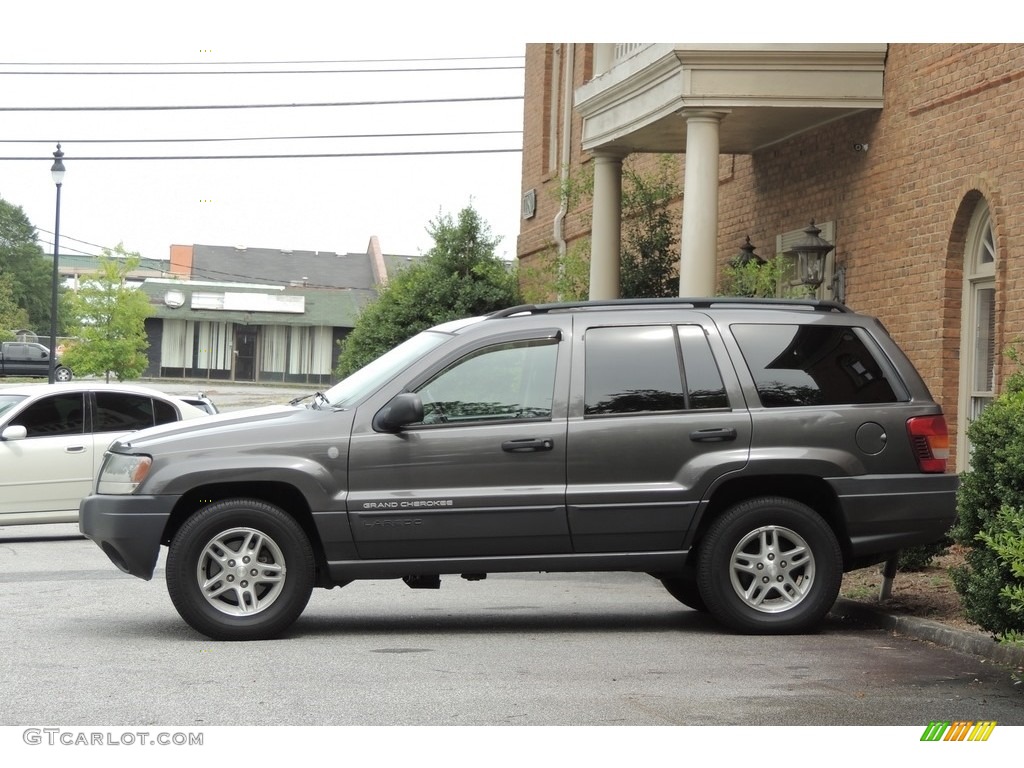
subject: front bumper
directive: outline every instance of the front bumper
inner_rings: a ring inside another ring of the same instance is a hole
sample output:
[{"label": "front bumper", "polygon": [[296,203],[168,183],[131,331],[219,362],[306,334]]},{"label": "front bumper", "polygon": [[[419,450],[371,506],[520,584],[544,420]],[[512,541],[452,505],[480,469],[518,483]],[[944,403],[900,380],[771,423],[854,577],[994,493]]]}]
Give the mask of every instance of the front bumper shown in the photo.
[{"label": "front bumper", "polygon": [[177,500],[176,496],[94,495],[83,498],[79,511],[79,529],[85,536],[94,541],[120,570],[144,580],[151,580],[158,558],[164,529]]}]

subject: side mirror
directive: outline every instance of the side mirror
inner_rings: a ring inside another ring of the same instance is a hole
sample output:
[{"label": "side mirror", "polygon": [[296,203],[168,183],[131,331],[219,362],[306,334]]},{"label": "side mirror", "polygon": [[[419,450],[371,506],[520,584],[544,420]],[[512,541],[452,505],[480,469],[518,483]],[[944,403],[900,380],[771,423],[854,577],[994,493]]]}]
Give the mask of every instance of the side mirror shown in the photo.
[{"label": "side mirror", "polygon": [[11,425],[4,429],[0,435],[0,439],[7,440],[24,440],[27,436],[27,428],[22,425]]},{"label": "side mirror", "polygon": [[396,396],[375,415],[372,424],[375,431],[382,432],[394,432],[406,425],[422,421],[424,413],[422,400],[417,393],[402,393]]}]

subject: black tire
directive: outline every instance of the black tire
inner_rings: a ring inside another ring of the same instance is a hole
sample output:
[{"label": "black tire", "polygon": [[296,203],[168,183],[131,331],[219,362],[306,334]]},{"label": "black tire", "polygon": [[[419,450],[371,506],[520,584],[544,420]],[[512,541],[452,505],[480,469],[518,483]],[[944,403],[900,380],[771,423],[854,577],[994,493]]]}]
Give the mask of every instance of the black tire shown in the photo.
[{"label": "black tire", "polygon": [[62,366],[58,366],[54,372],[55,381],[60,382],[67,382],[72,380],[73,374],[69,368]]},{"label": "black tire", "polygon": [[699,550],[697,581],[701,596],[714,617],[733,630],[748,634],[790,634],[810,631],[816,628],[834,604],[839,592],[842,576],[842,554],[836,538],[829,525],[811,508],[794,500],[782,497],[762,497],[745,501],[726,511],[710,528]]},{"label": "black tire", "polygon": [[295,520],[277,507],[255,499],[231,499],[214,503],[202,509],[183,524],[170,544],[166,568],[167,588],[174,606],[185,621],[199,632],[215,640],[257,640],[274,638],[290,627],[306,607],[314,584],[315,567],[312,549],[307,536]]},{"label": "black tire", "polygon": [[661,582],[670,595],[687,607],[700,612],[709,611],[703,598],[700,594],[696,578],[692,573],[678,576],[660,578]]}]

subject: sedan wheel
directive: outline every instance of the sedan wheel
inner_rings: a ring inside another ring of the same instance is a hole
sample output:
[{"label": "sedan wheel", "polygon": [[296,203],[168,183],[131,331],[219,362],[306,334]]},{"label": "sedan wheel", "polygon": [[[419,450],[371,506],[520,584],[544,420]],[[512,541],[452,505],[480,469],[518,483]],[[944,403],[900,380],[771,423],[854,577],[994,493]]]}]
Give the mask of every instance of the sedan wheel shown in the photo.
[{"label": "sedan wheel", "polygon": [[214,639],[237,640],[265,639],[276,636],[289,627],[301,613],[309,599],[314,581],[314,561],[308,538],[295,520],[278,508],[258,500],[234,499],[214,503],[187,520],[172,541],[168,554],[166,574],[169,594],[178,612],[193,628]]}]

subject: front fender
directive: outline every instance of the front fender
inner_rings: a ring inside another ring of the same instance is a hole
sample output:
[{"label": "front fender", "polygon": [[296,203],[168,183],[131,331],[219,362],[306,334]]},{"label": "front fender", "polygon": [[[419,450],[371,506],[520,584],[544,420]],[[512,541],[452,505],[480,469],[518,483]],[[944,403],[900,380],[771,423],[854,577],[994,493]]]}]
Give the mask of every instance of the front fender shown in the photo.
[{"label": "front fender", "polygon": [[275,482],[293,486],[302,494],[313,512],[338,509],[338,501],[344,502],[346,489],[344,465],[330,467],[314,459],[294,456],[278,456],[267,454],[256,456],[234,456],[217,459],[202,455],[179,458],[172,462],[157,461],[139,492],[159,496],[167,495],[177,497],[185,496],[195,488],[226,483],[258,483]]}]

